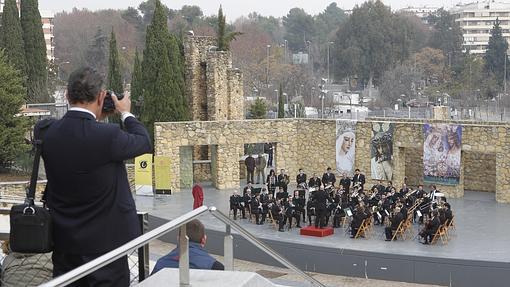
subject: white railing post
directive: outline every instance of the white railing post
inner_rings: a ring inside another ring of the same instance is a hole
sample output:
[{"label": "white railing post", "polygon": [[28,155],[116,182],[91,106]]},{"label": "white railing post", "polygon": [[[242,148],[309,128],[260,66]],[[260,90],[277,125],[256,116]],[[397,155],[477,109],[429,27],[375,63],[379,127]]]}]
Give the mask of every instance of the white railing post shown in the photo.
[{"label": "white railing post", "polygon": [[186,234],[186,226],[184,223],[179,229],[179,275],[180,287],[189,287],[190,285],[189,259],[189,239]]},{"label": "white railing post", "polygon": [[234,266],[233,245],[233,237],[231,234],[231,226],[227,224],[226,227],[226,233],[224,239],[224,254],[225,270],[229,271],[233,271],[234,270]]}]

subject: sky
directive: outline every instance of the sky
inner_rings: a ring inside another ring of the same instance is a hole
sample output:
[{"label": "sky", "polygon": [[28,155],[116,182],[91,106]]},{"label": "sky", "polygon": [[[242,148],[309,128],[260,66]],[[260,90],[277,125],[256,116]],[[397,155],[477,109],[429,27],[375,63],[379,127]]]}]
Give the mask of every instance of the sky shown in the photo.
[{"label": "sky", "polygon": [[[184,5],[195,5],[200,6],[206,15],[216,14],[221,3],[223,10],[227,17],[227,21],[232,21],[241,16],[249,13],[255,11],[262,15],[280,17],[286,15],[291,8],[298,7],[303,8],[308,14],[316,14],[322,11],[332,2],[336,2],[339,7],[349,10],[357,4],[361,4],[365,0],[345,0],[341,1],[325,0],[162,0],[163,3],[172,9],[179,9]],[[137,7],[143,0],[43,0],[39,0],[40,10],[44,10],[51,11],[56,13],[64,10],[69,11],[74,7],[92,10],[106,9],[110,8],[115,9],[124,9],[130,6]],[[394,9],[404,8],[410,6],[447,7],[451,7],[455,4],[461,2],[461,0],[382,0],[385,4],[389,5]],[[467,0],[463,0],[463,2],[474,2]]]}]

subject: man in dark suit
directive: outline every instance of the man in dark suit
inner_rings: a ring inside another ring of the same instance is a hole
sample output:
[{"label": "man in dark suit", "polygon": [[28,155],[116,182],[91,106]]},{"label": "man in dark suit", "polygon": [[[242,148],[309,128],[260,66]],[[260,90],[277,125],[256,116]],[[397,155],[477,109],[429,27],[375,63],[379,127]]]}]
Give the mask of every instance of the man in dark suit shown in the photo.
[{"label": "man in dark suit", "polygon": [[316,191],[314,195],[315,207],[316,216],[315,219],[315,228],[321,228],[325,227],[325,218],[327,211],[327,201],[332,201],[328,194],[324,189],[322,186],[318,191]]},{"label": "man in dark suit", "polygon": [[336,179],[335,175],[331,172],[331,168],[329,167],[328,166],[326,173],[323,174],[322,178],[322,182],[325,186],[330,184],[330,185],[334,186]]},{"label": "man in dark suit", "polygon": [[313,173],[313,176],[309,179],[308,186],[311,187],[320,187],[321,183],[321,180],[317,177],[315,173]]},{"label": "man in dark suit", "polygon": [[[107,91],[102,90],[103,78],[93,68],[79,68],[70,75],[66,95],[71,107],[62,119],[54,122],[47,129],[44,135],[42,152],[48,181],[45,195],[52,218],[53,224],[54,251],[52,255],[53,265],[53,276],[57,277],[102,255],[126,243],[140,235],[140,229],[134,201],[131,194],[125,166],[123,161],[152,151],[152,144],[147,130],[130,112],[131,103],[128,95],[120,102],[115,95],[111,95],[116,112],[120,114],[126,130],[125,132],[116,124],[109,124],[98,122],[108,115],[102,110]],[[125,256],[68,286],[129,286],[130,278],[127,257]],[[35,128],[36,138],[40,135],[40,123]]]},{"label": "man in dark suit", "polygon": [[423,244],[429,244],[432,240],[434,235],[437,231],[439,228],[441,224],[439,218],[437,210],[432,211],[432,217],[429,222],[425,227],[420,233],[420,235],[424,240]]},{"label": "man in dark suit", "polygon": [[339,183],[343,188],[346,191],[344,192],[349,192],[350,187],[351,185],[351,181],[349,177],[347,177],[345,173],[343,175],[342,173],[342,178]]},{"label": "man in dark suit", "polygon": [[353,177],[353,181],[352,179],[353,185],[353,186],[358,184],[360,185],[362,190],[364,190],[365,179],[365,175],[361,173],[359,169],[356,169],[355,171],[355,175]]},{"label": "man in dark suit", "polygon": [[400,224],[404,219],[404,217],[402,213],[401,212],[399,207],[396,207],[394,211],[394,214],[390,221],[391,221],[391,226],[385,228],[386,241],[391,241],[391,240],[393,236],[394,232],[396,232]]}]

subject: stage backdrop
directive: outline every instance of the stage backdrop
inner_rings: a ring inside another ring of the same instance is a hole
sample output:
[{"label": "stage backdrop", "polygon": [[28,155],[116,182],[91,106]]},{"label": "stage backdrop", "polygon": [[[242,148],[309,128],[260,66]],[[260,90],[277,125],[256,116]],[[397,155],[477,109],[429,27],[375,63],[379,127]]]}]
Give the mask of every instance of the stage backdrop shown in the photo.
[{"label": "stage backdrop", "polygon": [[424,124],[424,151],[423,155],[424,171],[424,181],[430,183],[435,183],[449,185],[456,185],[460,182],[461,152],[462,126],[458,125],[436,124]]},{"label": "stage backdrop", "polygon": [[374,122],[372,125],[371,154],[371,173],[372,179],[392,180],[393,176],[393,136],[395,127],[395,123],[379,122]]},{"label": "stage backdrop", "polygon": [[352,177],[354,173],[355,149],[355,132],[356,122],[352,121],[336,120],[336,164],[337,170],[340,175],[344,174],[349,177]]}]

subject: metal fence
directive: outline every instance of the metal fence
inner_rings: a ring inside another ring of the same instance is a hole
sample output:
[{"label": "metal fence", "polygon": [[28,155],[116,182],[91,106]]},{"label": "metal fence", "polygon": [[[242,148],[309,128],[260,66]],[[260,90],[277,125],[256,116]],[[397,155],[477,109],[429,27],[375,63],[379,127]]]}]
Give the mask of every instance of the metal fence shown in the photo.
[{"label": "metal fence", "polygon": [[[52,265],[51,253],[41,254],[23,254],[9,251],[9,231],[4,227],[8,226],[8,217],[10,210],[7,206],[0,209],[0,216],[2,219],[3,230],[0,230],[0,261],[1,265],[0,286],[38,286],[52,280],[53,264]],[[149,276],[149,246],[147,244],[128,253],[128,262],[131,276],[130,285],[135,286]],[[142,233],[148,232],[148,213],[143,212],[138,212]]]}]

